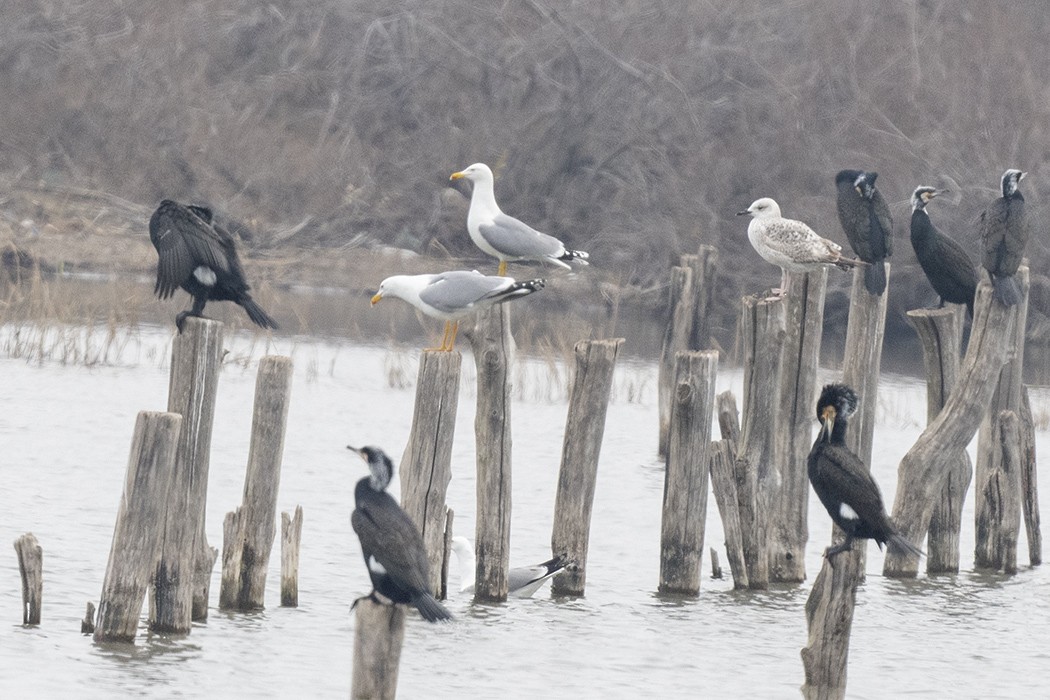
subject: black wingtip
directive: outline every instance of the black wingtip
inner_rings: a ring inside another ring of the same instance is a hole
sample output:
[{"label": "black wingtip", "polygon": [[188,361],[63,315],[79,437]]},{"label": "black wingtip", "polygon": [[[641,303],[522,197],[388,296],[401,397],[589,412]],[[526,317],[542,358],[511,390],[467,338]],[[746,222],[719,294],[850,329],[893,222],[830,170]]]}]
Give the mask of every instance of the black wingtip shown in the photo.
[{"label": "black wingtip", "polygon": [[249,297],[239,303],[245,310],[251,321],[257,325],[265,329],[278,329],[278,325],[275,320],[271,317],[252,299]]},{"label": "black wingtip", "polygon": [[429,593],[423,593],[416,598],[413,603],[423,618],[427,621],[432,623],[450,621],[454,618],[450,612]]},{"label": "black wingtip", "polygon": [[865,287],[869,293],[876,296],[880,296],[885,292],[887,281],[884,261],[878,260],[866,267],[864,273]]},{"label": "black wingtip", "polygon": [[992,275],[992,282],[995,297],[1005,306],[1009,307],[1015,305],[1021,301],[1022,296],[1020,288],[1014,276],[1005,277]]}]

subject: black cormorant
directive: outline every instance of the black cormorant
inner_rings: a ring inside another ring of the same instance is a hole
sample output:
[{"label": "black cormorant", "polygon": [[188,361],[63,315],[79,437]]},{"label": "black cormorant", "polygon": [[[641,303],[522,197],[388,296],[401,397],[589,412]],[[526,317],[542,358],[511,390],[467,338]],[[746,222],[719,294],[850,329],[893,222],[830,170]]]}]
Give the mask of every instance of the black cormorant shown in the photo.
[{"label": "black cormorant", "polygon": [[969,315],[973,317],[973,307],[978,279],[976,267],[972,259],[958,243],[940,232],[932,222],[925,208],[932,199],[944,192],[928,186],[918,186],[912,196],[912,211],[910,227],[911,242],[919,263],[931,285],[941,299],[941,307],[945,303],[966,304]]},{"label": "black cormorant", "polygon": [[186,316],[201,316],[207,301],[232,301],[244,308],[252,322],[264,328],[277,328],[276,322],[251,298],[243,270],[237,255],[234,240],[230,233],[214,222],[211,210],[205,207],[185,205],[169,200],[163,200],[151,217],[149,224],[150,238],[159,255],[155,292],[160,299],[167,299],[180,287],[193,296],[193,309],[177,314],[176,323],[180,331]]},{"label": "black cormorant", "polygon": [[858,170],[841,170],[835,177],[837,192],[837,210],[841,225],[854,252],[860,259],[869,264],[865,271],[865,287],[872,295],[881,295],[886,287],[885,259],[892,255],[893,224],[888,205],[875,185],[877,173]]},{"label": "black cormorant", "polygon": [[1001,181],[1002,196],[993,201],[980,217],[980,226],[983,249],[982,263],[991,276],[995,296],[1006,306],[1011,306],[1021,301],[1021,291],[1014,276],[1022,260],[1028,238],[1028,224],[1026,219],[1024,198],[1018,188],[1026,173],[1016,169],[1007,169],[1003,175]]},{"label": "black cormorant", "polygon": [[808,475],[815,492],[833,520],[846,534],[845,541],[825,550],[825,556],[829,558],[840,552],[850,550],[854,539],[874,539],[881,548],[884,543],[896,551],[919,556],[923,552],[896,533],[886,513],[878,486],[862,462],[845,444],[847,421],[858,405],[858,397],[852,389],[843,384],[829,384],[824,387],[817,404],[817,415],[821,423],[821,429],[808,457]]},{"label": "black cormorant", "polygon": [[355,448],[347,446],[368,463],[371,474],[357,482],[355,489],[355,508],[351,517],[352,526],[359,538],[363,556],[373,587],[372,598],[378,601],[376,594],[394,603],[414,605],[426,621],[433,622],[451,619],[451,614],[429,593],[429,564],[421,535],[417,527],[399,505],[385,490],[393,475],[393,462],[381,449],[374,447]]}]

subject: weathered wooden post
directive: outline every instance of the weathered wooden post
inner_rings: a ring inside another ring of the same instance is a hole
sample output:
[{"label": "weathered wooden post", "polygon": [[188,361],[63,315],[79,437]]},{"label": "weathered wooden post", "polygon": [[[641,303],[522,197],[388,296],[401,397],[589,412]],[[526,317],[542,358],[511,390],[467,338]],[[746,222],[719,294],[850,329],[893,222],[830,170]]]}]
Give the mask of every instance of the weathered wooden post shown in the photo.
[{"label": "weathered wooden post", "polygon": [[565,555],[578,566],[563,569],[552,581],[552,594],[579,596],[584,595],[591,514],[596,483],[597,470],[617,355],[624,338],[581,341],[575,345],[575,371],[569,402],[555,505],[551,552]]},{"label": "weathered wooden post", "polygon": [[26,533],[15,540],[14,545],[19,565],[22,587],[23,625],[39,625],[41,620],[43,578],[42,569],[42,548],[39,544],[37,538],[31,533]]},{"label": "weathered wooden post", "polygon": [[276,531],[277,497],[280,480],[292,375],[292,362],[290,357],[266,356],[260,361],[255,391],[252,428],[242,506],[227,514],[224,524],[223,564],[219,603],[220,609],[250,610],[263,608],[267,570]]},{"label": "weathered wooden post", "polygon": [[1023,386],[1020,418],[1021,422],[1021,460],[1022,508],[1028,543],[1030,565],[1036,566],[1042,563],[1042,554],[1039,505],[1037,483],[1037,468],[1034,423],[1027,388]]},{"label": "weathered wooden post", "polygon": [[808,506],[809,486],[807,472],[807,457],[812,445],[815,399],[828,270],[823,268],[816,272],[801,274],[792,273],[791,290],[786,299],[785,318],[786,333],[782,350],[782,368],[778,422],[775,428],[775,453],[781,476],[779,489],[773,500],[770,527],[770,580],[774,582],[802,582],[806,579],[805,550],[808,539]]},{"label": "weathered wooden post", "polygon": [[740,431],[735,399],[729,390],[717,396],[719,422],[722,439],[712,443],[709,455],[709,465],[712,486],[723,527],[727,556],[736,589],[745,589],[749,587],[746,565],[743,550],[743,538],[740,519],[740,504],[737,493],[735,473],[736,452]]},{"label": "weathered wooden post", "polygon": [[976,534],[975,565],[980,561],[980,568],[1000,570],[1007,574],[1017,573],[1017,548],[1021,517],[1021,442],[1018,415],[1010,411],[1001,411],[994,425],[993,438],[997,443],[1000,454],[992,456],[988,473],[982,489],[976,493]]},{"label": "weathered wooden post", "polygon": [[356,620],[351,697],[355,700],[392,700],[396,694],[400,657],[404,638],[406,609],[403,605],[382,605],[368,598],[361,598],[355,603]]},{"label": "weathered wooden post", "polygon": [[[961,360],[960,351],[964,306],[953,305],[940,309],[920,309],[907,312],[908,319],[916,330],[922,346],[927,380],[927,424],[932,423],[940,412],[957,381]],[[944,488],[932,511],[927,542],[927,573],[958,573],[960,559],[960,536],[963,504],[972,476],[973,466],[964,446],[959,446],[946,478]]]},{"label": "weathered wooden post", "polygon": [[832,561],[825,559],[808,598],[805,608],[808,632],[808,644],[801,652],[805,673],[805,682],[801,689],[805,700],[840,700],[845,697],[849,645],[857,588],[862,578],[863,555],[861,549],[837,554]]},{"label": "weathered wooden post", "polygon": [[710,437],[718,356],[716,351],[680,353],[676,356],[674,388],[664,486],[661,537],[661,562],[659,592],[696,595],[699,591],[707,506]]},{"label": "weathered wooden post", "polygon": [[294,518],[290,517],[287,512],[282,512],[281,563],[281,607],[298,607],[298,574],[303,513],[301,505],[297,505],[294,512]]},{"label": "weathered wooden post", "polygon": [[870,470],[881,360],[891,265],[886,261],[887,291],[880,295],[871,295],[864,285],[864,268],[854,267],[851,298],[843,363],[843,382],[853,388],[859,396],[860,404],[854,417],[850,419],[851,429],[847,434],[847,444]]},{"label": "weathered wooden post", "polygon": [[673,267],[671,271],[671,281],[669,289],[669,306],[671,313],[664,335],[658,372],[658,402],[659,432],[658,455],[667,456],[668,440],[674,376],[674,366],[676,353],[688,350],[693,314],[692,271],[691,267]]},{"label": "weathered wooden post", "polygon": [[[462,355],[457,352],[423,351],[420,358],[415,405],[410,435],[399,469],[401,482],[401,506],[421,531],[430,564],[430,587],[433,595],[440,597],[447,490],[451,477],[451,457],[457,409]],[[479,376],[479,398],[482,390]]]},{"label": "weathered wooden post", "polygon": [[163,534],[162,517],[171,498],[171,485],[176,480],[178,444],[183,418],[178,413],[140,412],[137,419],[107,567],[104,579],[94,634],[94,641],[134,641],[144,600],[151,576],[155,571]]},{"label": "weathered wooden post", "polygon": [[163,517],[164,527],[160,557],[153,580],[154,584],[150,610],[150,626],[154,631],[188,635],[193,620],[206,619],[210,574],[217,553],[207,545],[204,529],[211,435],[218,375],[221,365],[223,323],[189,316],[183,324],[183,331],[174,337],[169,387],[168,410],[183,416],[182,429],[179,439],[178,464]]},{"label": "weathered wooden post", "polygon": [[715,286],[719,259],[717,249],[710,245],[700,245],[697,254],[681,257],[681,265],[690,267],[692,271],[691,284],[693,293],[691,334],[688,346],[689,350],[705,350],[710,348],[711,328],[711,310],[715,295]]},{"label": "weathered wooden post", "polygon": [[81,634],[93,634],[95,627],[95,615],[96,609],[95,604],[91,601],[86,602],[86,611],[85,616],[81,622]]}]

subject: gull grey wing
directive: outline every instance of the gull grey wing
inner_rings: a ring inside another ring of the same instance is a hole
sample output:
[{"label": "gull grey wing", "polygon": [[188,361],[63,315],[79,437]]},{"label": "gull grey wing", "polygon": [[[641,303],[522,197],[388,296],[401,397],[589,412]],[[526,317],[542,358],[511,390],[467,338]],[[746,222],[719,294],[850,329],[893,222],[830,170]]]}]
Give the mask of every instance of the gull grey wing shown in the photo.
[{"label": "gull grey wing", "polygon": [[832,242],[822,238],[806,226],[797,222],[782,221],[769,224],[765,232],[765,242],[768,247],[786,256],[799,263],[826,261],[829,256],[835,257],[841,248]]},{"label": "gull grey wing", "polygon": [[501,213],[496,216],[491,224],[483,224],[479,226],[480,235],[495,249],[509,256],[527,258],[558,257],[564,253],[564,246],[559,240],[547,234],[537,231],[517,219]]},{"label": "gull grey wing", "polygon": [[419,294],[421,301],[445,313],[454,313],[467,311],[476,303],[490,295],[507,287],[509,283],[507,278],[482,275],[477,272],[456,271],[440,274],[425,288]]}]

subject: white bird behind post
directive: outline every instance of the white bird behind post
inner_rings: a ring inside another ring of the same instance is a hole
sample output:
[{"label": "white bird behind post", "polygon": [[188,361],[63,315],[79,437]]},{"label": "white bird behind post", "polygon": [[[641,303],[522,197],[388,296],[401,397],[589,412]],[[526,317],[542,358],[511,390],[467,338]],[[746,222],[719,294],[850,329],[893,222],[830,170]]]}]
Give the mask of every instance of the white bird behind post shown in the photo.
[{"label": "white bird behind post", "polygon": [[[520,598],[531,597],[542,585],[569,564],[563,554],[534,566],[511,568],[508,573],[508,597],[516,597]],[[452,550],[456,555],[460,568],[460,592],[473,592],[475,584],[476,562],[473,544],[466,537],[456,536],[452,538]]]}]

